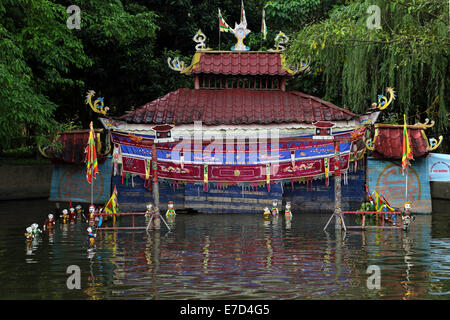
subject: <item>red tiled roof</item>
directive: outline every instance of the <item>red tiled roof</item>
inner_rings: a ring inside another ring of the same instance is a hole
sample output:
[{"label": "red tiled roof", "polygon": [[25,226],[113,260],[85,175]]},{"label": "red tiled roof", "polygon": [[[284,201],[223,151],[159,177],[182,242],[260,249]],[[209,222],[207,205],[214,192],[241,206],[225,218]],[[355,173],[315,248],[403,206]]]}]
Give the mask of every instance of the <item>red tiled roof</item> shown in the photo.
[{"label": "red tiled roof", "polygon": [[283,66],[281,54],[277,53],[257,52],[238,52],[214,53],[200,52],[200,58],[197,63],[196,57],[194,57],[193,62],[190,69],[185,72],[187,74],[212,74],[235,75],[275,75],[286,76],[293,75],[294,72]]},{"label": "red tiled roof", "polygon": [[201,121],[206,125],[235,124],[259,124],[282,123],[310,123],[322,120],[326,121],[349,120],[357,116],[353,113],[331,103],[303,93],[294,91],[281,91],[234,89],[211,90],[207,89],[179,89],[144,105],[122,116],[121,119],[132,123],[163,124],[191,124],[195,121]]},{"label": "red tiled roof", "polygon": [[[377,124],[378,133],[375,142],[375,149],[372,154],[375,158],[392,159],[402,159],[403,125],[387,125]],[[408,126],[408,133],[410,144],[414,159],[426,156],[429,153],[428,148],[428,142],[422,133],[423,129],[422,127],[416,127]]]},{"label": "red tiled roof", "polygon": [[324,121],[319,121],[312,124],[315,125],[313,126],[320,128],[331,128],[335,126],[335,124],[330,122]]},{"label": "red tiled roof", "polygon": [[165,125],[158,125],[152,128],[153,130],[161,132],[165,132],[169,131],[173,129],[173,125],[167,125],[163,124]]}]

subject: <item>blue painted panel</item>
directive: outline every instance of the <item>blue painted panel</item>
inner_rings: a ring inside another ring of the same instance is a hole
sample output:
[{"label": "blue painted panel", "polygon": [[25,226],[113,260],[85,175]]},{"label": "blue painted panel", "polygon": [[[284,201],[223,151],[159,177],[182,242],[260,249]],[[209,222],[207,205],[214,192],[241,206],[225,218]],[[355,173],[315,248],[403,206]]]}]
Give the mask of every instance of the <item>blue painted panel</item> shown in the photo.
[{"label": "blue painted panel", "polygon": [[[84,165],[64,164],[66,165],[55,165],[53,171],[50,192],[50,201],[72,202],[91,203],[91,184],[88,183],[86,179],[86,166]],[[108,156],[106,160],[103,164],[99,164],[99,173],[94,180],[94,203],[99,204],[104,204],[110,199],[111,191],[112,156]]]},{"label": "blue painted panel", "polygon": [[411,166],[408,169],[408,196],[407,201],[405,192],[406,188],[406,175],[403,175],[401,167],[401,161],[387,161],[372,159],[368,159],[368,183],[370,192],[375,190],[385,196],[388,202],[393,206],[397,208],[402,208],[405,202],[408,201],[412,203],[411,207],[411,211],[415,213],[430,214],[432,210],[430,187],[428,179],[427,160],[425,157],[411,162]]},{"label": "blue painted panel", "polygon": [[443,154],[431,153],[427,158],[428,173],[429,177],[429,181],[450,181],[450,154]]}]

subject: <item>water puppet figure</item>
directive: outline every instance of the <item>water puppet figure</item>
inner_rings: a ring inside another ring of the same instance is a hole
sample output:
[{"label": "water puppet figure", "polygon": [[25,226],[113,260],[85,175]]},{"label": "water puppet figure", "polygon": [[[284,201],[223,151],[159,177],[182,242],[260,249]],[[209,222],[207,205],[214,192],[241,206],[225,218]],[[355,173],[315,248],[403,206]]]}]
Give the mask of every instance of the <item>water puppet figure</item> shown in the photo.
[{"label": "water puppet figure", "polygon": [[89,213],[87,219],[87,223],[93,224],[95,220],[95,207],[94,205],[90,205],[89,208]]},{"label": "water puppet figure", "polygon": [[96,234],[93,233],[93,231],[91,227],[88,227],[87,229],[89,241],[89,244],[92,245],[96,242],[95,241]]},{"label": "water puppet figure", "polygon": [[47,218],[44,223],[44,229],[47,228],[53,228],[56,222],[55,221],[53,214],[49,214]]},{"label": "water puppet figure", "polygon": [[151,216],[154,212],[154,208],[152,203],[148,203],[146,206],[146,211],[145,216],[147,217]]},{"label": "water puppet figure", "polygon": [[166,216],[174,216],[176,215],[173,205],[173,201],[169,201],[168,204],[168,208],[166,214]]},{"label": "water puppet figure", "polygon": [[41,233],[43,232],[39,229],[39,225],[37,223],[33,223],[31,226],[33,235],[36,236]]},{"label": "water puppet figure", "polygon": [[410,202],[406,202],[404,205],[404,210],[402,211],[403,229],[405,231],[407,231],[409,228],[411,222],[415,220],[415,215],[413,218],[410,212],[411,204]]},{"label": "water puppet figure", "polygon": [[70,221],[74,221],[76,218],[77,214],[75,210],[75,208],[71,207],[69,209],[69,217]]},{"label": "water puppet figure", "polygon": [[32,232],[32,227],[28,227],[27,226],[25,235],[26,241],[32,241],[34,237],[34,234]]},{"label": "water puppet figure", "polygon": [[77,214],[81,214],[85,211],[83,210],[81,205],[77,205],[75,208]]},{"label": "water puppet figure", "polygon": [[389,212],[389,211],[386,204],[384,204],[383,207],[382,211],[385,212],[384,216],[385,220],[389,220],[389,215],[386,213]]},{"label": "water puppet figure", "polygon": [[[148,225],[148,229],[160,229],[160,220],[161,220],[159,208],[154,208],[152,204],[150,202],[147,206],[147,209],[146,216],[150,217],[150,220]],[[168,216],[169,219],[173,219],[174,218],[173,214],[172,216]],[[147,213],[148,211],[148,215]]]},{"label": "water puppet figure", "polygon": [[62,221],[64,224],[68,222],[69,218],[68,210],[67,209],[63,209],[62,214],[60,216],[62,219]]},{"label": "water puppet figure", "polygon": [[271,212],[268,207],[265,207],[264,209],[264,213],[263,213],[265,218],[268,219],[271,213]]},{"label": "water puppet figure", "polygon": [[278,207],[278,200],[273,200],[272,206],[272,210],[271,210],[273,215],[276,216],[274,215],[278,215],[279,212]]},{"label": "water puppet figure", "polygon": [[292,217],[291,207],[291,203],[289,200],[287,203],[286,201],[285,216],[288,217]]}]

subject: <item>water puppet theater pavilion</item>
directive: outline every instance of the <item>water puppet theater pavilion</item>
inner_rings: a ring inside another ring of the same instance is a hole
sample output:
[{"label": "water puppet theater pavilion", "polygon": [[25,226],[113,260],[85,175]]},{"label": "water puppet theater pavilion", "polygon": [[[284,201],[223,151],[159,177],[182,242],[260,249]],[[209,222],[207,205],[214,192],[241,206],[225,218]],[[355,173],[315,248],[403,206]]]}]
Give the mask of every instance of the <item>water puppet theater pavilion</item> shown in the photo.
[{"label": "water puppet theater pavilion", "polygon": [[344,176],[344,186],[342,191],[343,209],[358,205],[364,198],[364,161],[356,162],[364,158],[366,147],[362,140],[364,130],[360,123],[374,123],[380,111],[361,116],[316,97],[299,92],[286,90],[286,81],[309,71],[309,64],[305,63],[293,68],[288,66],[282,53],[287,37],[281,33],[276,37],[276,48],[266,52],[252,52],[242,42],[248,32],[245,19],[232,30],[238,41],[231,51],[213,51],[204,45],[206,37],[200,30],[195,36],[197,50],[190,65],[186,66],[176,58],[168,60],[169,68],[194,78],[194,89],[181,88],[116,118],[101,117],[104,128],[111,131],[114,146],[113,159],[116,169],[112,180],[117,189],[122,210],[143,210],[145,203],[152,202],[152,185],[158,181],[160,204],[163,209],[170,199],[178,209],[194,209],[201,212],[260,212],[276,198],[281,208],[282,200],[291,201],[294,210],[329,211],[334,209],[334,191],[333,176],[336,171]]},{"label": "water puppet theater pavilion", "polygon": [[[425,158],[442,143],[442,137],[428,139],[424,131],[435,123],[427,121],[407,126],[408,137],[417,171],[412,167],[409,174],[411,184],[406,184],[403,178],[398,176],[399,161],[402,157],[402,141],[404,125],[376,124],[379,114],[390,105],[395,98],[393,88],[387,88],[387,97],[381,94],[366,114],[358,115],[319,98],[299,92],[286,90],[287,81],[310,71],[309,61],[293,66],[287,64],[283,51],[288,39],[281,31],[275,39],[275,48],[264,52],[251,51],[243,42],[248,32],[244,10],[240,22],[231,29],[219,14],[220,31],[227,30],[235,35],[237,42],[229,51],[215,51],[205,46],[206,36],[199,30],[193,39],[197,44],[191,64],[187,66],[177,58],[168,58],[169,68],[193,79],[195,89],[181,88],[118,117],[110,117],[102,98],[94,99],[95,91],[87,92],[86,102],[99,116],[104,129],[96,129],[96,144],[101,180],[95,184],[95,203],[102,204],[109,199],[112,189],[117,188],[121,212],[143,212],[147,202],[154,202],[164,210],[169,201],[174,201],[176,209],[193,209],[200,212],[247,213],[262,213],[265,206],[271,207],[273,200],[278,200],[279,207],[290,200],[293,212],[334,212],[338,205],[343,210],[355,210],[367,199],[366,183],[372,191],[387,192],[386,196],[394,206],[402,207],[406,199],[413,204],[412,211],[431,214],[431,200]],[[50,201],[67,201],[90,202],[85,177],[84,153],[89,130],[78,130],[58,134],[58,140],[63,146],[63,153],[51,146],[39,147],[40,153],[54,162]],[[106,133],[103,145],[100,135]],[[109,154],[113,149],[112,162]],[[372,155],[369,160],[366,151]]]}]

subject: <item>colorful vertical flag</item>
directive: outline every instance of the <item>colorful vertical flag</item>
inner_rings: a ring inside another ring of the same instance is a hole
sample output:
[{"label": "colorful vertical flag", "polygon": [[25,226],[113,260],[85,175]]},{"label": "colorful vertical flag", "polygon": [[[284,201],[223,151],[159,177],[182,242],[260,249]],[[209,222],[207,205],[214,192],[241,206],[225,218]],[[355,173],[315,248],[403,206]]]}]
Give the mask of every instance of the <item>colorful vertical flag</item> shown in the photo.
[{"label": "colorful vertical flag", "polygon": [[247,24],[245,12],[243,0],[241,2],[241,23]]},{"label": "colorful vertical flag", "polygon": [[115,186],[112,194],[111,197],[107,203],[104,208],[104,211],[107,213],[118,213],[119,204],[118,203],[117,194],[117,190]]},{"label": "colorful vertical flag", "polygon": [[262,14],[262,18],[261,31],[263,35],[263,39],[266,40],[267,34],[267,28],[265,20],[265,10],[263,7]]},{"label": "colorful vertical flag", "polygon": [[222,32],[231,32],[231,27],[226,23],[221,14],[220,8],[218,9],[219,25],[219,31]]},{"label": "colorful vertical flag", "polygon": [[402,169],[404,172],[407,168],[410,159],[413,159],[413,157],[410,146],[408,134],[407,129],[406,119],[406,115],[404,115],[404,126],[403,133],[402,152],[403,150],[402,157]]},{"label": "colorful vertical flag", "polygon": [[93,127],[93,123],[91,121],[90,126],[90,130],[88,142],[87,146],[85,150],[86,156],[86,176],[88,183],[92,183],[92,176],[95,180],[96,176],[95,175],[99,173],[98,167],[96,150],[95,143],[95,135]]}]

